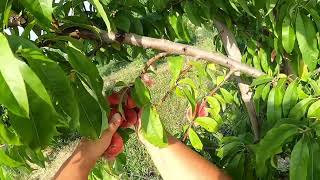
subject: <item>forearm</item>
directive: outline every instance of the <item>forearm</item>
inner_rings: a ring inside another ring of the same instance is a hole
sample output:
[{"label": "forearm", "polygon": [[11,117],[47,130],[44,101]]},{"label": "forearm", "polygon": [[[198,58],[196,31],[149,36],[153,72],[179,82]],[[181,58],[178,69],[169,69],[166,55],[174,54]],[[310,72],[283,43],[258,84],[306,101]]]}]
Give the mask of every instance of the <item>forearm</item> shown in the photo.
[{"label": "forearm", "polygon": [[145,143],[147,149],[151,156],[151,157],[163,178],[166,179],[179,179],[202,180],[211,179],[209,180],[218,179],[229,179],[225,174],[214,165],[208,161],[198,154],[193,151],[173,137],[169,137],[169,146],[161,149],[154,146],[148,143]]}]

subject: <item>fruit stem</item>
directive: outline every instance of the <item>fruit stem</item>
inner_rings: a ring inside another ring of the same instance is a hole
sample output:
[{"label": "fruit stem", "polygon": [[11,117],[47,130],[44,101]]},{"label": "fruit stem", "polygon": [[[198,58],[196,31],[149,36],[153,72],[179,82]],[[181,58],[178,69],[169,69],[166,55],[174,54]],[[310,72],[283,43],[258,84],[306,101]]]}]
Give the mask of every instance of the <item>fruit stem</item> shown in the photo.
[{"label": "fruit stem", "polygon": [[149,68],[149,67],[162,58],[168,55],[170,53],[164,52],[162,52],[153,57],[148,60],[141,74],[145,74]]}]

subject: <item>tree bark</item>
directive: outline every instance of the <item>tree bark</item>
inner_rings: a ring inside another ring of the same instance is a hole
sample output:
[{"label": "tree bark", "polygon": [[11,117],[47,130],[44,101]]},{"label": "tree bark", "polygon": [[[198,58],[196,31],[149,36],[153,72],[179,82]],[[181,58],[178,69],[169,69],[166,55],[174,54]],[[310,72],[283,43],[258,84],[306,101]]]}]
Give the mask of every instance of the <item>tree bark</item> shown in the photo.
[{"label": "tree bark", "polygon": [[142,36],[136,34],[130,33],[115,33],[111,32],[101,31],[101,38],[103,43],[108,43],[117,42],[137,46],[142,47],[146,49],[149,48],[172,54],[190,56],[199,59],[203,59],[222,66],[239,71],[243,73],[253,77],[257,77],[263,75],[263,72],[233,59],[225,56],[219,53],[211,53],[200,49],[193,46],[177,43],[167,40],[163,39],[159,39]]},{"label": "tree bark", "polygon": [[[250,90],[249,85],[245,84],[241,79],[240,76],[240,72],[236,72],[235,74],[237,77],[238,86],[241,93],[241,97],[247,109],[249,116],[251,124],[252,130],[254,134],[255,141],[258,141],[260,136],[259,127],[255,106],[252,100],[252,94],[253,94]],[[214,24],[215,26],[218,30],[226,52],[228,56],[229,57],[239,62],[241,62],[241,58],[242,56],[240,51],[237,45],[235,38],[233,34],[225,25],[220,22],[216,20],[214,20]]]}]

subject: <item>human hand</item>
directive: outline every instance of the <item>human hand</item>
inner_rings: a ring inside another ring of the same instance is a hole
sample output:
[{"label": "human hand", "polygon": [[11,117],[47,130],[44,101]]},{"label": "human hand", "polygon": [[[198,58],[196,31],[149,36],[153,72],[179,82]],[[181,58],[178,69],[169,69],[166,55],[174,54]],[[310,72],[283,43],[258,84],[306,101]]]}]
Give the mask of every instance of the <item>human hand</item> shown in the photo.
[{"label": "human hand", "polygon": [[109,127],[103,133],[101,137],[101,138],[95,140],[83,139],[80,142],[76,150],[77,151],[83,152],[82,155],[89,161],[97,161],[105,152],[108,148],[111,142],[111,140],[113,136],[116,132],[122,121],[121,114],[117,113],[112,116],[112,117],[109,123]]}]

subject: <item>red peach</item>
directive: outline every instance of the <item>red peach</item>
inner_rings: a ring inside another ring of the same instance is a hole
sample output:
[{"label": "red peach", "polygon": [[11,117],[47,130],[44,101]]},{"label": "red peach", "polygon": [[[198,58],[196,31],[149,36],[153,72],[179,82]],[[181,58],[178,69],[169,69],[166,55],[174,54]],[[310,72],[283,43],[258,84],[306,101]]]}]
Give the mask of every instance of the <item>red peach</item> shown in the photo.
[{"label": "red peach", "polygon": [[109,146],[105,152],[104,154],[106,158],[110,158],[115,157],[121,153],[122,151],[123,153],[124,147],[124,143],[122,138],[118,132],[116,132],[112,137],[111,142]]},{"label": "red peach", "polygon": [[116,105],[120,104],[120,98],[118,93],[114,92],[109,96],[108,97],[108,101],[110,104],[111,105]]}]

